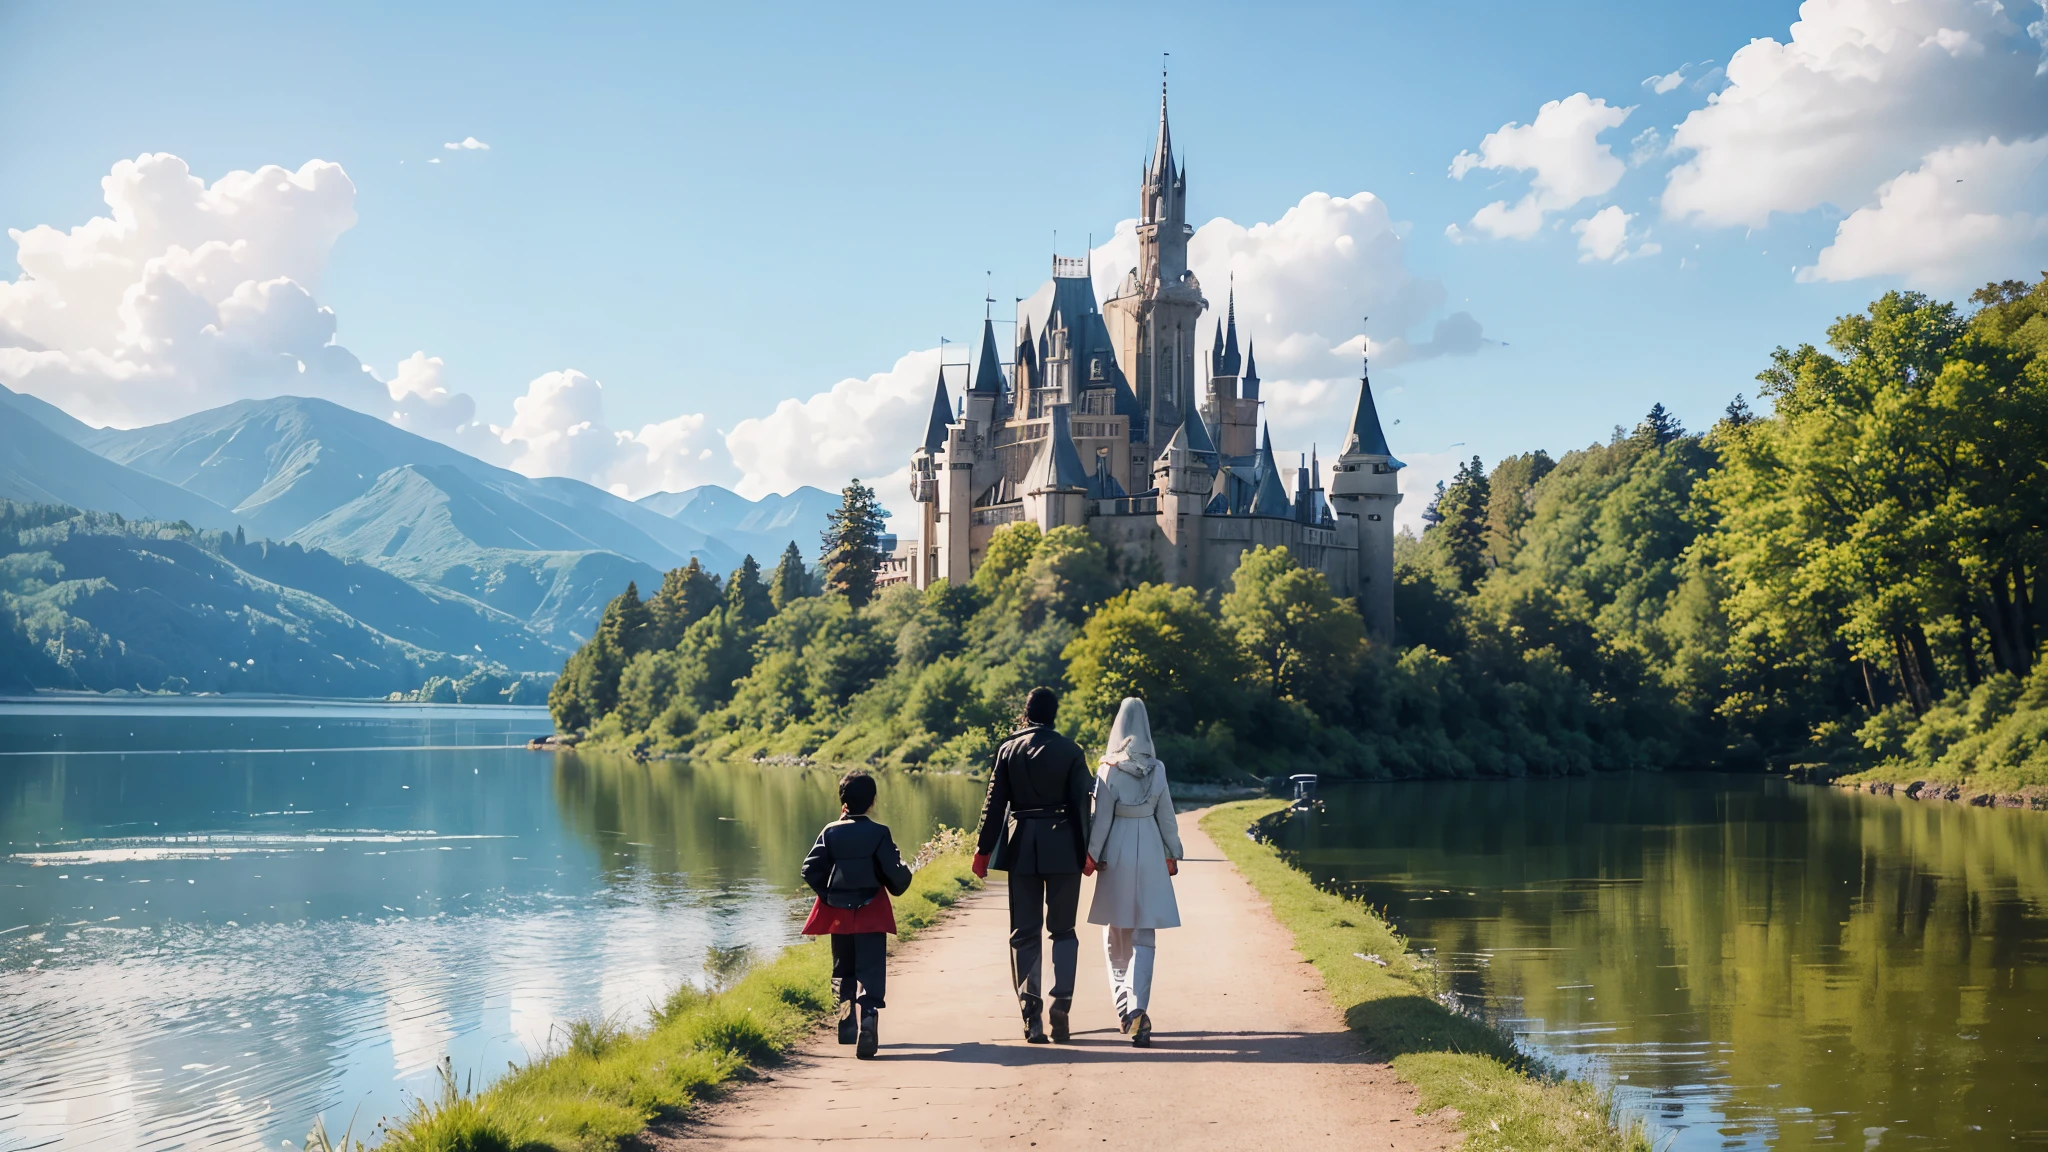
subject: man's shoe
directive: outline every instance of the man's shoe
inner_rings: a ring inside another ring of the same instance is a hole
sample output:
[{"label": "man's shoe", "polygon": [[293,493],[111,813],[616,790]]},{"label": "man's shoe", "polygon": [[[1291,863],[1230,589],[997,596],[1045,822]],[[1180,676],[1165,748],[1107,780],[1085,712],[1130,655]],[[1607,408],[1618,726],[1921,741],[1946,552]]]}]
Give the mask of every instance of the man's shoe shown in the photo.
[{"label": "man's shoe", "polygon": [[1024,1034],[1027,1042],[1033,1044],[1041,1044],[1048,1043],[1048,1038],[1038,1015],[1034,1014],[1025,1019],[1024,1026]]},{"label": "man's shoe", "polygon": [[862,1008],[860,1018],[860,1030],[856,1052],[856,1057],[860,1059],[871,1059],[877,1054],[879,1041],[878,1034],[878,1010],[871,1008]]},{"label": "man's shoe", "polygon": [[1055,1000],[1049,1010],[1050,1040],[1055,1043],[1067,1043],[1070,1039],[1070,1002]]},{"label": "man's shoe", "polygon": [[855,1044],[858,1036],[858,1023],[856,1015],[856,1004],[852,1001],[841,1001],[838,1007],[838,1043],[844,1045]]},{"label": "man's shoe", "polygon": [[1134,1047],[1148,1048],[1151,1046],[1152,1025],[1148,1014],[1142,1010],[1134,1015],[1130,1023],[1130,1033]]}]

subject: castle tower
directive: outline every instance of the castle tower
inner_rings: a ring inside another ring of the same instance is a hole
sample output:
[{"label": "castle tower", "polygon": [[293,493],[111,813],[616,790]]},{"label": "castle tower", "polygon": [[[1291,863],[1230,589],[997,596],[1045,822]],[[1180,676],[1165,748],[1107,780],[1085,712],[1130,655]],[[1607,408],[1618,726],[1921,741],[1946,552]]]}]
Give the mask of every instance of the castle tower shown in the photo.
[{"label": "castle tower", "polygon": [[1156,450],[1181,425],[1195,397],[1196,322],[1207,306],[1198,281],[1187,265],[1187,246],[1194,229],[1186,223],[1186,173],[1176,165],[1172,150],[1164,80],[1156,145],[1140,182],[1139,261],[1103,309],[1118,364],[1133,389],[1144,427],[1133,432]]},{"label": "castle tower", "polygon": [[1198,412],[1189,409],[1154,463],[1152,479],[1158,494],[1158,526],[1168,545],[1161,559],[1164,579],[1169,584],[1203,587],[1201,565],[1206,522],[1205,511],[1219,464],[1212,448],[1203,447],[1208,439]]},{"label": "castle tower", "polygon": [[1050,435],[1031,466],[1023,485],[1024,517],[1038,523],[1043,530],[1084,524],[1092,477],[1081,459],[1073,438],[1069,405],[1059,404],[1050,408]]},{"label": "castle tower", "polygon": [[1398,486],[1398,471],[1405,465],[1392,455],[1379,420],[1369,382],[1369,371],[1362,365],[1361,390],[1345,444],[1333,470],[1327,495],[1339,522],[1340,535],[1350,535],[1356,541],[1358,561],[1357,585],[1349,590],[1338,588],[1340,594],[1356,595],[1369,633],[1378,642],[1394,641],[1393,571],[1394,509],[1402,499]]},{"label": "castle tower", "polygon": [[[1207,418],[1216,430],[1217,447],[1223,456],[1240,458],[1252,455],[1257,449],[1258,408],[1256,375],[1246,379],[1241,375],[1245,362],[1240,353],[1234,307],[1234,289],[1230,292],[1226,320],[1217,325],[1211,358],[1208,394],[1204,407]],[[1248,397],[1245,391],[1247,383],[1252,391]]]}]

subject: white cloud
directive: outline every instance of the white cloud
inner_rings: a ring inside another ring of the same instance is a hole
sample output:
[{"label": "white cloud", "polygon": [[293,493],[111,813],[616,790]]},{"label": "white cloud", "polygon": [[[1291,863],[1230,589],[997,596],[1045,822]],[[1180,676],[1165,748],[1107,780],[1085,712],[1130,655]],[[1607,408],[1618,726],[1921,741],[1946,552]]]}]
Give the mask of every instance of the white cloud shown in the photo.
[{"label": "white cloud", "polygon": [[[1478,153],[1460,152],[1449,165],[1452,179],[1462,179],[1475,169],[1532,171],[1530,191],[1511,206],[1505,199],[1488,204],[1472,216],[1469,228],[1496,238],[1527,239],[1539,232],[1548,213],[1563,211],[1614,188],[1627,167],[1597,136],[1622,124],[1634,108],[1611,106],[1582,92],[1544,104],[1528,126],[1511,122],[1483,139]],[[1464,232],[1455,226],[1447,233],[1456,241]]]},{"label": "white cloud", "polygon": [[1690,82],[1695,90],[1702,89],[1723,75],[1722,69],[1711,67],[1714,61],[1709,60],[1696,63],[1687,63],[1668,73],[1647,77],[1640,84],[1654,95],[1665,95]]},{"label": "white cloud", "polygon": [[473,136],[467,136],[462,141],[444,143],[444,149],[453,151],[476,150],[490,150],[490,145],[477,139]]},{"label": "white cloud", "polygon": [[1838,225],[1834,242],[1821,252],[1814,265],[1799,270],[1800,281],[1837,281],[1894,274],[1930,288],[1969,288],[1990,280],[2029,276],[2048,264],[2048,136],[2007,144],[1995,139],[1935,150],[1916,167],[1883,185],[1874,205],[1857,210]]},{"label": "white cloud", "polygon": [[[769,492],[786,492],[805,483],[835,491],[856,476],[875,488],[885,503],[900,511],[909,505],[905,492],[909,454],[920,441],[930,410],[940,360],[937,348],[903,354],[889,370],[862,378],[850,377],[805,399],[784,399],[767,415],[742,421],[725,435],[725,444],[741,476],[735,490],[754,499]],[[947,370],[949,392],[958,399],[966,382],[964,368],[954,367]]]},{"label": "white cloud", "polygon": [[1665,215],[1710,225],[1762,227],[1773,213],[1800,213],[1828,203],[1848,210],[1869,204],[1879,190],[1938,150],[1988,140],[2023,140],[2048,132],[2048,79],[2041,74],[2042,47],[2026,39],[2001,5],[1980,0],[1808,0],[1785,42],[1757,38],[1734,54],[1727,66],[1728,85],[1677,126],[1672,148],[1691,156],[1671,172],[1661,202]]},{"label": "white cloud", "polygon": [[1602,262],[1617,263],[1633,257],[1646,257],[1661,252],[1661,245],[1644,241],[1644,234],[1632,228],[1637,215],[1626,212],[1618,206],[1610,205],[1590,216],[1574,223],[1569,230],[1577,237],[1581,263]]},{"label": "white cloud", "polygon": [[560,476],[581,480],[629,498],[730,479],[730,469],[715,448],[719,442],[703,414],[685,414],[632,431],[614,430],[606,421],[602,384],[579,371],[568,369],[542,375],[530,382],[527,393],[514,401],[515,416],[509,425],[489,429],[502,448],[498,454],[504,465],[529,476]]}]

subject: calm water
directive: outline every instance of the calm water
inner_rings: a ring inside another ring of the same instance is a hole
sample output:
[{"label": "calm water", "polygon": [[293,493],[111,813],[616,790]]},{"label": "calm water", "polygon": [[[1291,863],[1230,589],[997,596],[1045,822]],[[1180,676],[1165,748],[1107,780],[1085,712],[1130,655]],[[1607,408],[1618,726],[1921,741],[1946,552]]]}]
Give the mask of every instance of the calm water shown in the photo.
[{"label": "calm water", "polygon": [[[518,744],[549,727],[541,709],[130,701],[56,704],[0,705],[0,1149],[296,1148],[319,1112],[336,1132],[355,1114],[358,1133],[434,1087],[440,1059],[481,1080],[548,1046],[568,1021],[605,1014],[633,1021],[679,981],[707,982],[749,956],[766,956],[796,936],[797,863],[837,804],[827,772],[745,765],[679,766],[527,752]],[[980,796],[964,777],[889,778],[876,812],[911,846],[937,823],[964,824]]]},{"label": "calm water", "polygon": [[1416,948],[1434,948],[1458,996],[1564,1066],[1616,1088],[1620,1107],[1657,1127],[1659,1149],[1959,1148],[2048,1146],[2048,834],[2048,814],[1873,797],[1755,777],[1636,775],[1595,780],[1377,785],[1325,789],[1326,811],[1292,818],[1277,841],[1311,872],[1383,907]]}]

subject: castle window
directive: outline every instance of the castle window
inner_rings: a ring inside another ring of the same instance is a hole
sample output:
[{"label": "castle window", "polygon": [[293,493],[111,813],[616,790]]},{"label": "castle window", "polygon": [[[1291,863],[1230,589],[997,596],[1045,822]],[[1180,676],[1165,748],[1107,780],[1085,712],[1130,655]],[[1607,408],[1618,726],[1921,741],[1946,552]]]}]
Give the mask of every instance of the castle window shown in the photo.
[{"label": "castle window", "polygon": [[1090,380],[1099,381],[1105,379],[1105,374],[1103,360],[1099,355],[1091,359]]}]

